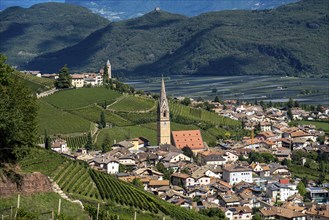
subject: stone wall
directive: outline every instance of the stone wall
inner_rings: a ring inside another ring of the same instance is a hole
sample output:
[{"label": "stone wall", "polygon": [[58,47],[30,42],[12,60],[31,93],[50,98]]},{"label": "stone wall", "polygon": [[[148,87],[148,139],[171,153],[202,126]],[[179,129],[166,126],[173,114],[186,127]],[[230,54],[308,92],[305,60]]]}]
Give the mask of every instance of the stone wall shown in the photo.
[{"label": "stone wall", "polygon": [[14,181],[13,178],[9,178],[8,176],[4,175],[0,177],[0,197],[8,197],[17,194],[28,195],[39,192],[50,192],[51,190],[51,183],[47,176],[46,176],[39,172],[33,172],[35,173],[21,174],[15,174],[16,177]]}]

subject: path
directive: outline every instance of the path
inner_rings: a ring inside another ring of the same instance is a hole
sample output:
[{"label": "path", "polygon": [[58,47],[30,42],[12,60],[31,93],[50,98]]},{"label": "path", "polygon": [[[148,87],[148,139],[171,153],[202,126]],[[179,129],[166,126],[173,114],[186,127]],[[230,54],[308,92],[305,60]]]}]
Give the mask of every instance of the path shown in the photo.
[{"label": "path", "polygon": [[68,197],[61,189],[59,186],[52,178],[48,177],[49,181],[50,180],[52,187],[53,191],[58,194],[64,199],[70,202],[79,204],[82,208],[83,210],[84,208],[83,203],[79,200],[73,200]]},{"label": "path", "polygon": [[39,94],[36,94],[36,95],[38,99],[44,97],[49,96],[47,95],[51,95],[60,90],[57,90],[59,89],[54,88],[53,89],[45,91]]}]

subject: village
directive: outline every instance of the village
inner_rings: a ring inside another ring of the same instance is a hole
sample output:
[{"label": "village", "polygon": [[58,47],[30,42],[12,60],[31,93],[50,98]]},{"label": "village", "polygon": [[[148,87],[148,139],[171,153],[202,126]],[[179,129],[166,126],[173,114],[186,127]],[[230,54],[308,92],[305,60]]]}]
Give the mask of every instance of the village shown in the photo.
[{"label": "village", "polygon": [[[72,159],[85,161],[93,168],[107,173],[152,193],[169,202],[182,207],[199,210],[213,208],[220,208],[227,219],[252,219],[256,216],[262,219],[329,219],[329,192],[323,180],[325,176],[320,176],[318,182],[307,178],[295,178],[288,165],[292,163],[311,168],[319,157],[324,161],[329,158],[328,139],[323,131],[317,130],[311,125],[288,126],[290,119],[286,110],[272,107],[265,110],[260,105],[243,103],[238,105],[237,100],[227,100],[222,104],[218,102],[211,102],[214,111],[220,115],[236,120],[243,120],[244,128],[251,131],[251,136],[244,137],[240,140],[223,139],[214,147],[209,147],[203,140],[200,130],[170,131],[170,112],[163,78],[157,113],[158,117],[157,122],[157,145],[150,145],[149,140],[143,137],[137,137],[119,141],[113,144],[110,151],[88,151],[84,147],[75,151],[71,151],[65,140],[58,138],[51,143],[51,149]],[[290,110],[294,120],[305,118],[309,120],[328,119],[329,109],[310,112],[295,107]],[[197,105],[201,103],[192,100],[190,105]],[[322,166],[323,172],[328,172],[327,166]],[[313,160],[307,155],[317,155]]]}]

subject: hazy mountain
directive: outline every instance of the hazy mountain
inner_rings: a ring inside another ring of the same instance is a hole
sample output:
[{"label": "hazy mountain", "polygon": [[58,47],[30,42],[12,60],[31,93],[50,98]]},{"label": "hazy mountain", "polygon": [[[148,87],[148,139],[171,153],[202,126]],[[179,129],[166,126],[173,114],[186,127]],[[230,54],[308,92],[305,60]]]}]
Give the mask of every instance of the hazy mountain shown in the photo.
[{"label": "hazy mountain", "polygon": [[66,0],[66,3],[81,5],[90,9],[94,12],[99,14],[113,21],[123,20],[125,19],[137,17],[152,11],[155,7],[159,7],[163,10],[168,12],[180,14],[188,16],[195,16],[206,12],[226,10],[248,9],[250,10],[274,8],[287,3],[296,2],[297,0],[232,0],[206,0],[202,1],[198,0],[98,0],[94,1],[88,0]]},{"label": "hazy mountain", "polygon": [[52,53],[39,56],[28,65],[28,69],[39,69],[45,72],[52,72],[57,70],[66,63],[73,71],[96,71],[103,66],[107,59],[110,59],[115,74],[124,75],[197,74],[232,75],[241,74],[276,74],[299,75],[328,75],[329,71],[328,37],[329,31],[328,0],[305,0],[300,2],[284,6],[274,10],[254,11],[233,11],[213,12],[190,18],[161,11],[157,12],[153,11],[141,17],[125,21],[112,23],[106,27],[98,30],[74,46]]},{"label": "hazy mountain", "polygon": [[29,7],[35,4],[45,2],[59,2],[73,4],[85,7],[100,15],[113,21],[122,20],[137,17],[152,11],[155,7],[159,7],[163,10],[174,13],[190,16],[195,16],[206,12],[226,10],[238,10],[242,9],[253,10],[270,9],[289,3],[299,1],[297,0],[206,0],[202,1],[198,0],[1,0],[0,11],[12,6]]},{"label": "hazy mountain", "polygon": [[88,9],[78,6],[60,3],[44,3],[37,4],[29,8],[14,7],[8,8],[0,13],[0,52],[6,54],[9,59],[9,63],[20,66],[37,56],[41,54],[62,49],[69,46],[74,45],[94,31],[109,24],[108,20],[100,16],[93,13]]}]

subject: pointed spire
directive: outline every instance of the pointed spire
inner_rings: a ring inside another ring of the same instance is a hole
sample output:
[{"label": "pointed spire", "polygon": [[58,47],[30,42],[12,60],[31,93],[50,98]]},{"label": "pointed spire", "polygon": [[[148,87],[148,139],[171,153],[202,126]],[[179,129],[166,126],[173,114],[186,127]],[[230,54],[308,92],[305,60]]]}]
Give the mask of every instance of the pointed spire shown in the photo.
[{"label": "pointed spire", "polygon": [[160,97],[161,103],[163,99],[166,99],[166,95],[165,86],[163,75],[162,78],[162,80],[161,89]]},{"label": "pointed spire", "polygon": [[110,66],[111,66],[110,62],[111,61],[107,60],[107,64],[105,65]]}]

